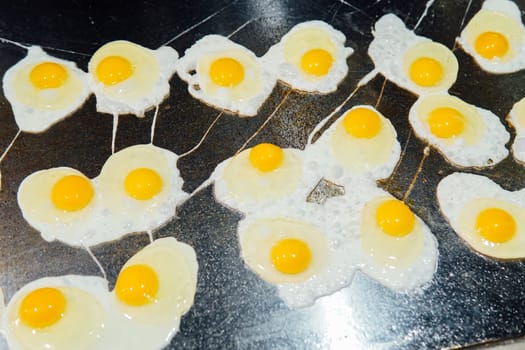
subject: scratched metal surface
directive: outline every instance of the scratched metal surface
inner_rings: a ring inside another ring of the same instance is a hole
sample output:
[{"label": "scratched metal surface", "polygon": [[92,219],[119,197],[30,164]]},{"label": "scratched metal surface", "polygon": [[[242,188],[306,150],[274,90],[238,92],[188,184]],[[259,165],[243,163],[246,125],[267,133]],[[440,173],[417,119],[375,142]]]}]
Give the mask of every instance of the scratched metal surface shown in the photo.
[{"label": "scratched metal surface", "polygon": [[[406,196],[411,207],[431,227],[439,242],[439,265],[434,280],[425,290],[405,295],[394,293],[358,272],[351,286],[304,309],[290,311],[276,296],[275,290],[246,269],[240,259],[235,230],[240,216],[215,202],[209,187],[196,194],[179,209],[178,218],[154,233],[155,238],[170,235],[195,247],[200,264],[197,293],[194,307],[183,317],[180,331],[171,342],[170,349],[315,349],[319,348],[388,349],[447,348],[525,335],[525,267],[522,262],[495,262],[473,253],[457,237],[440,214],[436,203],[435,188],[438,180],[455,170],[433,148],[424,160],[423,152],[425,145],[411,133],[406,116],[415,96],[378,77],[357,92],[346,106],[363,103],[374,105],[393,122],[405,151],[396,172],[381,185],[399,198]],[[85,70],[90,54],[107,41],[124,38],[154,49],[167,42],[181,53],[203,35],[214,33],[228,35],[238,30],[231,38],[261,55],[296,23],[312,19],[325,20],[347,35],[347,43],[357,51],[349,59],[350,71],[337,92],[325,96],[297,93],[279,83],[256,117],[244,119],[215,110],[190,97],[183,82],[176,76],[171,81],[171,95],[160,107],[154,143],[180,154],[192,148],[216,118],[216,123],[200,147],[179,162],[186,190],[191,192],[209,176],[216,164],[232,155],[242,147],[268,140],[282,146],[303,147],[310,131],[351,93],[357,82],[373,66],[366,53],[373,23],[383,14],[392,12],[403,18],[409,27],[414,27],[425,7],[425,1],[351,0],[344,2],[324,0],[238,0],[167,2],[157,0],[100,2],[66,1],[55,7],[24,0],[0,5],[0,36],[17,42],[44,46],[54,55],[75,61]],[[69,274],[101,274],[87,252],[55,242],[47,243],[23,220],[16,202],[17,188],[24,177],[37,170],[57,166],[71,166],[91,177],[96,176],[110,153],[112,118],[95,112],[95,100],[92,96],[81,109],[43,134],[21,134],[0,164],[3,185],[0,195],[0,283],[7,300],[23,285],[42,276]],[[489,109],[503,118],[514,103],[525,95],[524,72],[495,77],[481,71],[465,53],[458,48],[455,52],[460,63],[459,77],[451,92],[467,101]],[[481,1],[436,0],[417,29],[417,33],[430,37],[452,48],[465,18],[469,19],[481,6]],[[101,262],[112,286],[121,267],[130,256],[148,243],[147,234],[135,234],[118,241],[94,247],[93,252]],[[149,112],[143,120],[128,115],[120,119],[116,142],[117,150],[133,144],[149,142],[153,113]],[[495,168],[474,172],[487,175],[509,190],[525,186],[524,168],[508,158]],[[18,131],[9,106],[3,94],[0,98],[0,150],[4,150]],[[0,43],[0,74],[24,56],[24,49],[8,43]],[[525,10],[525,0],[519,6]]]}]

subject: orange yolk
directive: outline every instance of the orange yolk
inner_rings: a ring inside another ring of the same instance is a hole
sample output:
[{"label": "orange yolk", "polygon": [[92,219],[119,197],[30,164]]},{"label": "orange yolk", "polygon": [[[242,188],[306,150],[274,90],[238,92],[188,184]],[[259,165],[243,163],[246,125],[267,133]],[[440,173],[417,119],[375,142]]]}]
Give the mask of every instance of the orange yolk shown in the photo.
[{"label": "orange yolk", "polygon": [[297,239],[289,238],[278,241],[271,251],[271,259],[274,266],[277,270],[285,274],[297,274],[306,270],[310,264],[311,260],[311,251],[308,245],[304,241]]},{"label": "orange yolk", "polygon": [[464,118],[462,114],[456,110],[452,108],[445,107],[433,110],[430,114],[428,118],[428,123],[432,134],[440,138],[450,138],[454,137],[458,135],[463,131],[464,125]]},{"label": "orange yolk", "polygon": [[414,60],[410,66],[409,72],[411,80],[416,84],[423,87],[431,87],[436,85],[442,80],[443,76],[443,69],[441,64],[436,59],[425,57]]},{"label": "orange yolk", "polygon": [[45,62],[35,66],[30,73],[30,80],[33,85],[34,86],[39,89],[57,88],[62,86],[65,82],[67,80],[68,74],[65,68],[61,65],[57,63],[51,62]]},{"label": "orange yolk", "polygon": [[475,50],[478,54],[487,59],[492,59],[496,57],[500,58],[506,55],[509,49],[509,45],[507,40],[505,36],[499,33],[495,32],[484,32],[477,37],[475,41]]},{"label": "orange yolk", "polygon": [[303,71],[311,75],[319,76],[323,76],[328,73],[333,63],[333,59],[330,53],[325,50],[321,49],[313,49],[308,51],[302,56],[301,61],[301,67]]},{"label": "orange yolk", "polygon": [[394,237],[401,237],[406,235],[411,232],[415,224],[415,219],[414,215],[408,206],[402,202],[396,199],[384,201],[381,205],[379,205],[376,211],[376,222],[383,232]]},{"label": "orange yolk", "polygon": [[243,81],[244,77],[244,67],[237,60],[230,58],[221,58],[216,60],[210,65],[210,69],[209,74],[212,81],[216,84],[223,87],[234,87]]},{"label": "orange yolk", "polygon": [[62,318],[63,316],[66,305],[66,300],[64,294],[59,290],[55,288],[41,288],[33,291],[26,295],[22,301],[19,308],[19,316],[21,321],[28,326],[34,328],[42,328],[50,326],[54,324]]},{"label": "orange yolk", "polygon": [[369,109],[365,108],[356,108],[346,113],[346,115],[343,120],[343,124],[345,129],[347,133],[357,138],[371,138],[377,135],[381,128],[381,121],[379,115],[375,112]]},{"label": "orange yolk", "polygon": [[55,207],[59,209],[72,212],[82,209],[88,205],[92,199],[94,194],[94,189],[89,179],[79,175],[69,175],[63,177],[55,183],[51,191],[51,200]]},{"label": "orange yolk", "polygon": [[127,267],[120,272],[116,282],[115,291],[117,298],[127,305],[134,306],[141,306],[149,303],[153,301],[159,289],[159,281],[156,273],[151,267],[139,264]]},{"label": "orange yolk", "polygon": [[108,86],[117,84],[122,82],[128,79],[132,75],[133,71],[133,66],[127,59],[120,56],[109,56],[100,61],[100,62],[96,68],[96,75],[98,80],[104,84]]},{"label": "orange yolk", "polygon": [[249,159],[252,166],[261,171],[265,172],[269,172],[274,170],[280,167],[283,161],[284,155],[283,150],[279,147],[275,145],[268,143],[262,143],[250,149],[249,155]]},{"label": "orange yolk", "polygon": [[489,208],[491,209],[486,209],[480,212],[476,220],[476,230],[482,237],[491,242],[496,243],[503,243],[511,239],[516,234],[516,224],[514,219],[507,211],[497,208]]},{"label": "orange yolk", "polygon": [[156,171],[148,168],[137,168],[130,172],[125,178],[124,185],[127,194],[133,198],[139,200],[147,200],[152,198],[156,195],[161,192],[163,184],[162,178],[160,176]]}]

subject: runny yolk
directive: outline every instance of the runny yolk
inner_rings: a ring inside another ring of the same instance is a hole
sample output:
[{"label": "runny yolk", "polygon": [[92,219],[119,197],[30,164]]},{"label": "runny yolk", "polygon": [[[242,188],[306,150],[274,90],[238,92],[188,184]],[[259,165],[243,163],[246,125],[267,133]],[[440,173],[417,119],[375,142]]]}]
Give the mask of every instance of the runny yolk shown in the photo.
[{"label": "runny yolk", "polygon": [[347,113],[343,120],[343,124],[345,129],[347,133],[357,138],[371,138],[377,135],[381,128],[381,121],[379,115],[375,112],[369,109],[360,107],[351,110]]},{"label": "runny yolk", "polygon": [[432,58],[425,57],[421,57],[413,61],[410,67],[409,72],[411,80],[416,84],[423,87],[431,87],[436,85],[442,80],[443,76],[443,70],[442,66],[440,62]]},{"label": "runny yolk", "polygon": [[109,86],[117,84],[122,82],[128,79],[132,75],[133,71],[133,67],[131,63],[126,58],[119,56],[109,56],[102,59],[96,68],[96,73],[97,79],[105,85]]},{"label": "runny yolk", "polygon": [[331,54],[325,50],[321,49],[313,49],[308,51],[302,56],[301,61],[301,67],[303,71],[311,75],[320,76],[326,75],[329,71],[333,63],[333,59]]},{"label": "runny yolk", "polygon": [[125,178],[124,185],[127,194],[133,198],[139,200],[147,200],[152,198],[156,195],[161,192],[163,184],[162,178],[160,176],[156,171],[148,168],[138,168],[131,171]]},{"label": "runny yolk", "polygon": [[401,237],[406,235],[411,232],[415,224],[415,219],[414,215],[408,206],[402,202],[396,199],[392,199],[385,201],[379,205],[376,211],[376,222],[383,232],[394,237]]},{"label": "runny yolk", "polygon": [[283,150],[278,146],[268,143],[261,143],[251,149],[249,153],[249,159],[252,166],[261,171],[265,172],[269,172],[274,170],[280,167],[283,161],[284,155]]},{"label": "runny yolk", "polygon": [[55,183],[51,191],[51,200],[55,207],[59,209],[71,212],[73,211],[77,211],[87,206],[92,199],[94,194],[94,189],[89,179],[79,175],[68,175],[63,177]]},{"label": "runny yolk", "polygon": [[280,272],[287,274],[297,274],[306,270],[310,264],[311,260],[311,251],[307,243],[299,239],[292,238],[288,238],[279,241],[272,247],[271,254],[271,259],[274,266]]},{"label": "runny yolk", "polygon": [[117,298],[127,305],[134,306],[141,306],[153,302],[157,294],[159,287],[159,281],[156,273],[150,266],[139,264],[127,267],[120,272],[116,282],[115,291]]},{"label": "runny yolk", "polygon": [[508,41],[505,36],[499,33],[495,32],[484,32],[477,37],[475,41],[475,51],[480,55],[485,58],[490,60],[496,57],[500,58],[506,55],[509,49]]},{"label": "runny yolk", "polygon": [[68,74],[65,68],[61,65],[57,63],[53,62],[45,62],[35,66],[30,73],[30,80],[34,87],[41,89],[57,88],[62,86],[65,82],[67,80]]},{"label": "runny yolk", "polygon": [[452,138],[457,136],[463,132],[464,126],[464,118],[462,114],[456,110],[452,108],[446,107],[433,110],[430,114],[428,118],[428,123],[431,133],[436,136],[440,138]]},{"label": "runny yolk", "polygon": [[236,86],[243,81],[244,77],[244,69],[243,65],[236,60],[232,58],[219,58],[211,63],[210,68],[209,74],[212,81],[216,84],[223,87],[227,87],[231,88]]},{"label": "runny yolk", "polygon": [[19,308],[19,317],[22,322],[28,326],[34,328],[42,328],[50,326],[57,322],[63,317],[66,304],[66,299],[63,293],[59,290],[55,288],[40,288],[33,291],[26,295],[22,301]]},{"label": "runny yolk", "polygon": [[491,208],[483,210],[479,213],[475,224],[477,232],[484,238],[489,241],[495,243],[503,243],[511,239],[516,234],[516,224],[514,218],[505,210],[497,208]]}]

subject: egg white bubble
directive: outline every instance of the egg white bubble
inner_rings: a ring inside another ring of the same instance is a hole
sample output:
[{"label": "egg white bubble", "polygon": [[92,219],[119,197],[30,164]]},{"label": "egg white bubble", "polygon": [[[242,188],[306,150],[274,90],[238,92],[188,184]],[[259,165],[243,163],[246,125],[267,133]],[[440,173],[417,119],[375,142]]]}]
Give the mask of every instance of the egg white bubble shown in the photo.
[{"label": "egg white bubble", "polygon": [[[314,20],[297,24],[287,33],[282,38],[278,43],[271,47],[263,57],[266,65],[276,70],[278,79],[296,89],[308,92],[316,92],[326,94],[337,90],[338,85],[346,76],[348,72],[347,58],[355,51],[350,47],[345,47],[346,38],[344,34],[327,23],[319,20]],[[293,63],[286,59],[286,45],[290,45],[294,55],[302,56],[303,54],[312,49],[322,49],[329,48],[325,51],[334,51],[332,54],[333,62],[327,74],[319,77],[312,76],[304,72]],[[308,31],[313,32],[311,36],[305,35],[297,39],[297,35]],[[322,39],[316,37],[320,35]]]},{"label": "egg white bubble", "polygon": [[[510,135],[505,128],[499,117],[490,111],[474,105],[469,104],[447,93],[433,94],[420,97],[412,106],[409,112],[409,121],[414,131],[418,137],[426,141],[444,155],[447,160],[460,167],[484,167],[493,166],[503,160],[508,156],[508,150],[505,146],[510,139]],[[430,132],[429,125],[422,120],[427,117],[420,114],[420,109],[428,105],[435,108],[444,107],[451,107],[455,109],[463,115],[472,115],[473,119],[468,127],[479,128],[479,134],[472,142],[468,142],[463,138],[461,134],[453,138],[447,139],[439,138]],[[445,101],[444,105],[434,104],[433,100],[438,101]]]},{"label": "egg white bubble", "polygon": [[[482,69],[491,73],[500,74],[516,72],[525,68],[525,27],[522,22],[520,9],[515,3],[509,0],[485,0],[481,8],[467,24],[457,39],[457,41],[467,53],[471,55]],[[487,59],[478,54],[474,48],[474,43],[478,34],[485,32],[500,32],[506,36],[509,43],[510,53],[500,58]]]},{"label": "egg white bubble", "polygon": [[523,98],[514,104],[512,108],[507,117],[509,124],[514,127],[516,134],[515,138],[512,144],[511,149],[514,158],[520,162],[525,163],[525,98]]},{"label": "egg white bubble", "polygon": [[[456,81],[458,69],[458,63],[456,58],[450,49],[443,45],[425,37],[419,36],[412,31],[407,29],[403,21],[393,14],[386,14],[376,22],[373,33],[374,37],[368,48],[368,53],[375,65],[375,70],[382,74],[386,78],[399,86],[408,90],[418,95],[422,95],[430,92],[447,91]],[[434,86],[426,87],[415,84],[410,78],[407,71],[407,64],[405,54],[413,58],[422,57],[427,57],[436,59],[440,62],[444,72],[442,80]],[[417,55],[409,51],[416,48],[421,44],[422,50],[418,50]]]},{"label": "egg white bubble", "polygon": [[[262,64],[261,60],[253,52],[223,36],[217,35],[207,35],[200,39],[196,43],[186,50],[184,56],[178,61],[177,72],[180,78],[188,83],[188,91],[192,96],[205,103],[214,107],[236,113],[242,116],[252,116],[256,115],[260,107],[271,93],[276,83],[276,78],[274,73]],[[244,78],[239,84],[231,88],[220,86],[214,83],[209,75],[210,66],[213,61],[224,57],[235,59],[243,66]]]},{"label": "egg white bubble", "polygon": [[[81,107],[91,92],[88,86],[87,74],[77,67],[76,63],[49,56],[40,46],[33,46],[28,49],[27,56],[7,70],[3,77],[2,84],[4,93],[11,105],[16,122],[21,131],[35,133],[43,132],[56,123],[67,117]],[[32,85],[29,76],[31,70],[37,65],[45,62],[50,62],[59,64],[67,71],[67,78],[63,85],[57,88],[39,89]]]},{"label": "egg white bubble", "polygon": [[[261,207],[260,211],[246,215],[244,219],[239,222],[238,235],[241,246],[241,256],[248,266],[253,268],[265,263],[258,260],[269,260],[271,246],[264,246],[253,240],[246,234],[253,225],[268,222],[289,222],[313,226],[315,230],[320,231],[322,237],[327,243],[327,251],[321,252],[316,251],[322,246],[310,246],[313,256],[321,258],[311,275],[307,269],[306,279],[291,275],[286,275],[274,270],[277,280],[290,280],[290,282],[281,282],[273,283],[277,288],[280,298],[289,306],[294,308],[305,307],[313,304],[320,297],[331,294],[349,285],[353,278],[357,261],[351,247],[355,240],[346,229],[347,223],[352,216],[347,209],[338,205],[337,196],[328,200],[324,206],[299,201],[285,206],[278,205],[269,207]],[[262,234],[267,231],[263,226],[258,229]],[[286,232],[283,231],[281,239],[286,237]],[[253,270],[256,274],[260,267]],[[253,251],[258,254],[252,255]],[[269,251],[264,251],[265,247]]]},{"label": "egg white bubble", "polygon": [[[96,96],[96,111],[113,115],[132,114],[142,118],[146,111],[159,105],[169,94],[170,87],[169,80],[175,72],[178,58],[178,52],[171,47],[165,46],[152,50],[128,41],[120,40],[105,44],[94,53],[89,63],[89,74],[88,79],[89,85]],[[127,79],[114,85],[107,86],[95,78],[96,67],[101,60],[109,56],[120,56],[128,60],[133,67],[133,74]]]}]

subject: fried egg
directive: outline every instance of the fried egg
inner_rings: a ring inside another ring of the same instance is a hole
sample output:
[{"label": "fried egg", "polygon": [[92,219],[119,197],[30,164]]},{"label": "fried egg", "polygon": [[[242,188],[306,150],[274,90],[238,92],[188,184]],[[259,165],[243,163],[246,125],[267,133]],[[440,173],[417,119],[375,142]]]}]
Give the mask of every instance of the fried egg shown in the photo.
[{"label": "fried egg", "polygon": [[260,59],[254,53],[242,46],[233,42],[227,38],[219,35],[207,35],[199,40],[185,52],[184,56],[178,61],[177,72],[180,78],[187,82],[189,92],[192,96],[209,105],[236,113],[242,116],[254,116],[274,88],[276,81],[274,74],[263,65]]},{"label": "fried egg", "polygon": [[99,345],[99,340],[104,334],[109,311],[108,304],[109,299],[106,280],[99,277],[92,277],[68,275],[59,277],[47,277],[31,282],[19,290],[11,299],[2,318],[2,330],[11,350],[34,349],[105,349]]},{"label": "fried egg", "polygon": [[357,262],[354,255],[350,254],[352,240],[346,236],[346,220],[349,216],[345,209],[336,214],[328,207],[298,201],[292,205],[262,208],[256,213],[249,214],[239,222],[238,233],[242,258],[248,267],[265,281],[276,286],[280,297],[291,307],[304,307],[313,304],[318,297],[331,294],[348,285],[352,280]]},{"label": "fried egg", "polygon": [[437,188],[437,197],[442,212],[456,233],[474,250],[484,255],[501,259],[515,259],[525,257],[525,191],[521,190],[513,192],[505,190],[488,178],[478,175],[463,173],[453,173],[440,181]]},{"label": "fried egg", "polygon": [[97,180],[103,199],[104,205],[111,219],[117,226],[113,238],[117,238],[124,233],[147,231],[157,228],[166,222],[175,215],[176,206],[188,197],[182,189],[183,180],[180,176],[177,166],[178,156],[172,152],[155,146],[151,144],[142,144],[129,147],[119,151],[110,156],[105,163]]},{"label": "fried egg", "polygon": [[210,178],[214,183],[214,193],[218,201],[234,209],[244,212],[256,211],[262,206],[269,205],[277,200],[285,201],[291,198],[298,197],[305,199],[307,194],[321,178],[307,169],[307,162],[302,151],[290,148],[284,148],[268,143],[262,143],[243,151],[219,164]]},{"label": "fried egg", "polygon": [[377,21],[373,32],[374,38],[369,47],[368,52],[374,63],[375,69],[385,77],[401,87],[419,95],[441,91],[447,91],[456,81],[458,70],[458,61],[450,49],[443,45],[421,36],[416,35],[413,31],[408,30],[403,22],[393,14],[386,14]]},{"label": "fried egg", "polygon": [[451,162],[458,166],[467,167],[478,167],[493,166],[508,156],[508,151],[505,146],[511,137],[498,117],[490,111],[467,103],[458,98],[445,93],[421,96],[412,107],[409,113],[409,121],[416,135],[429,143],[436,148]]},{"label": "fried egg", "polygon": [[108,330],[114,343],[109,343],[110,339],[106,339],[106,349],[160,349],[167,345],[178,330],[181,318],[192,306],[196,290],[198,265],[193,248],[186,244],[179,242],[171,237],[156,240],[144,248],[127,261],[121,270],[114,289],[111,293],[111,302],[114,310],[112,322],[112,326]]},{"label": "fried egg", "polygon": [[511,147],[512,153],[515,159],[525,164],[525,98],[521,99],[521,100],[514,104],[507,118],[508,122],[515,128],[516,136]]},{"label": "fried egg", "polygon": [[114,115],[127,114],[133,114],[140,117],[144,116],[145,111],[159,105],[169,94],[169,80],[175,72],[178,54],[172,47],[162,46],[154,51],[128,41],[119,40],[108,43],[99,48],[93,55],[88,65],[89,75],[89,84],[97,99],[97,111]]},{"label": "fried egg", "polygon": [[339,83],[344,79],[348,72],[347,59],[353,52],[353,48],[345,47],[346,38],[344,34],[323,21],[314,20],[298,24],[282,37],[281,41],[272,47],[263,58],[267,65],[276,70],[278,79],[296,89],[308,92],[330,93],[336,90]]},{"label": "fried egg", "polygon": [[318,167],[322,168],[326,176],[333,180],[342,184],[346,182],[345,177],[352,176],[361,176],[370,177],[377,180],[388,177],[396,166],[400,156],[400,145],[397,139],[397,133],[389,120],[373,107],[364,105],[359,105],[351,108],[332,124],[315,143],[307,146],[305,152],[318,163]]},{"label": "fried egg", "polygon": [[412,211],[406,204],[378,188],[362,208],[360,219],[360,244],[356,254],[360,255],[360,269],[368,275],[382,284],[392,289],[403,292],[411,290],[427,283],[431,280],[436,269],[438,252],[437,247],[437,241],[426,224],[418,217]]},{"label": "fried egg", "polygon": [[485,0],[480,10],[468,23],[457,40],[466,52],[471,55],[482,69],[492,73],[508,73],[517,71],[525,68],[525,28],[522,22],[520,9],[514,2],[507,0]]},{"label": "fried egg", "polygon": [[16,122],[20,130],[33,133],[39,133],[45,131],[54,124],[67,117],[79,108],[85,101],[90,93],[85,72],[76,67],[75,63],[53,57],[47,54],[39,46],[31,46],[26,57],[7,70],[3,78],[2,85],[4,93],[11,105]]}]

